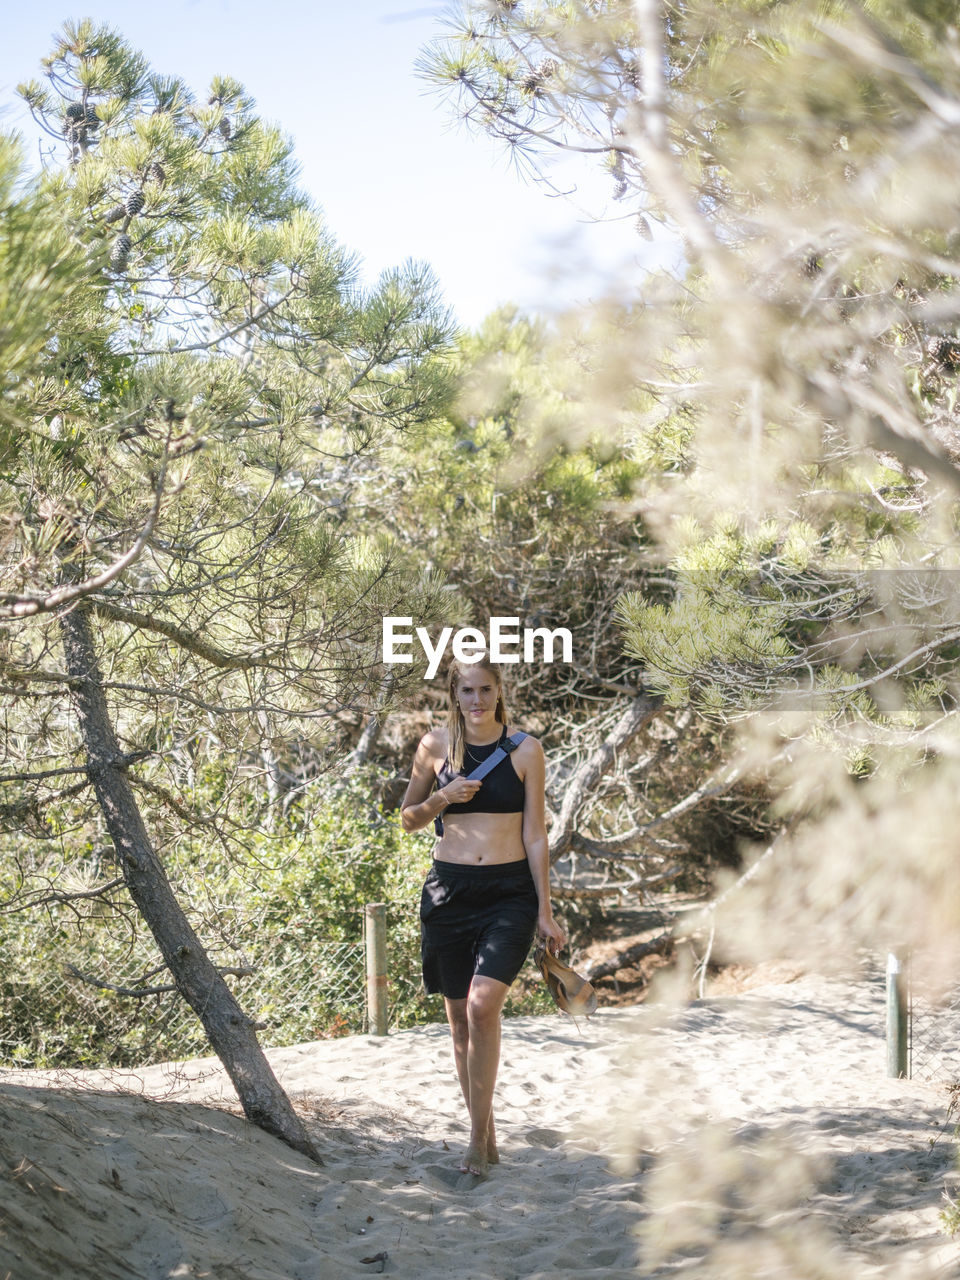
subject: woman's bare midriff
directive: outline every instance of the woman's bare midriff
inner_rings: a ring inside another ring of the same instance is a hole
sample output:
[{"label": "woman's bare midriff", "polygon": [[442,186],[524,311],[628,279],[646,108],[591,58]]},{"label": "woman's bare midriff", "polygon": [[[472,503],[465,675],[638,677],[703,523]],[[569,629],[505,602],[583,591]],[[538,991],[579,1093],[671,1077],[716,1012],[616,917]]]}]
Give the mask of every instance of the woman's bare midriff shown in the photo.
[{"label": "woman's bare midriff", "polygon": [[522,814],[518,813],[480,813],[443,816],[444,833],[433,849],[435,860],[468,865],[485,865],[515,863],[526,859],[522,836]]}]

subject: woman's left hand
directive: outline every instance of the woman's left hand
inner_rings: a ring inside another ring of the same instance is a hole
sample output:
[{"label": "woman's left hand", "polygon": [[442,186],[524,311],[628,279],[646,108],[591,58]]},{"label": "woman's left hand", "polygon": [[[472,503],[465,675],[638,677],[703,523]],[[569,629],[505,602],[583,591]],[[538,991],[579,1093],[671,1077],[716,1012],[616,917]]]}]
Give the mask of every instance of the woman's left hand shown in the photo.
[{"label": "woman's left hand", "polygon": [[556,955],[566,946],[567,940],[565,932],[555,920],[551,910],[540,911],[538,918],[537,929],[538,936],[543,939],[548,950]]}]

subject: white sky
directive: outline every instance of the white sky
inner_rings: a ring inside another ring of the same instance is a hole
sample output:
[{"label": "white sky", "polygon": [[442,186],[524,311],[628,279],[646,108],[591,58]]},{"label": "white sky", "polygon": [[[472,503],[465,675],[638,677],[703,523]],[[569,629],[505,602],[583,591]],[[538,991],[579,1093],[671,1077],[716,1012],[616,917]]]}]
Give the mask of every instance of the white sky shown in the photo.
[{"label": "white sky", "polygon": [[[446,298],[463,324],[476,325],[499,303],[514,302],[527,309],[545,311],[598,296],[609,279],[656,260],[658,250],[640,239],[618,205],[607,205],[610,183],[589,163],[566,174],[579,188],[572,200],[549,195],[516,173],[501,146],[455,122],[452,100],[444,100],[415,75],[413,63],[423,45],[439,33],[444,5],[407,0],[318,0],[172,0],[151,4],[103,0],[72,9],[68,0],[22,0],[5,12],[0,57],[0,125],[28,130],[30,120],[15,94],[16,83],[40,76],[39,60],[51,51],[51,35],[67,20],[88,16],[119,29],[160,73],[180,75],[199,94],[217,72],[238,78],[257,101],[259,112],[294,138],[303,186],[321,207],[336,238],[362,256],[366,280],[412,256],[432,263]],[[622,220],[594,223],[588,213]]]}]

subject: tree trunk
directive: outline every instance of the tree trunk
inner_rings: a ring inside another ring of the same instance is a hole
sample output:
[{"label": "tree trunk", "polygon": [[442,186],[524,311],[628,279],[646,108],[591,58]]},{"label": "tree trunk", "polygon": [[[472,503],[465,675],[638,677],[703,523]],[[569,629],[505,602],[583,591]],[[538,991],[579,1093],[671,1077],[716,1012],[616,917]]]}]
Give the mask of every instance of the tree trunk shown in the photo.
[{"label": "tree trunk", "polygon": [[249,1019],[207,954],[178,903],[149,836],[125,771],[126,766],[109,717],[91,632],[84,604],[60,616],[60,625],[67,671],[76,683],[71,687],[87,758],[87,767],[130,895],[154,937],[180,993],[200,1018],[211,1044],[233,1082],[247,1118],[314,1160],[320,1158],[269,1065]]}]

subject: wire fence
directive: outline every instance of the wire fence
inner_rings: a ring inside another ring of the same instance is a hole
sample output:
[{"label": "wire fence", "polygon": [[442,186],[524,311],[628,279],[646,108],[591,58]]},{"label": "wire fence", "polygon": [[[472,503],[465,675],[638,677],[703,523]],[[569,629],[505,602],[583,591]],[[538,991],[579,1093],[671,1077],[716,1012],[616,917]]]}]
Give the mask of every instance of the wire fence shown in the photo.
[{"label": "wire fence", "polygon": [[908,1046],[909,1074],[915,1079],[953,1083],[960,1082],[960,989],[955,988],[942,995],[935,995],[922,985],[911,980],[909,988],[908,1023],[909,1027]]},{"label": "wire fence", "polygon": [[[22,970],[0,977],[0,1065],[28,1067],[53,1063],[89,1066],[131,1065],[208,1054],[210,1047],[198,1017],[171,985],[170,976],[157,952],[140,940],[121,962],[112,956],[72,958],[67,951],[59,968],[34,975]],[[268,940],[253,955],[212,955],[243,1009],[260,1026],[259,1037],[264,1047],[279,1047],[304,1041],[367,1031],[365,941],[330,941],[303,949],[280,938]]]}]

